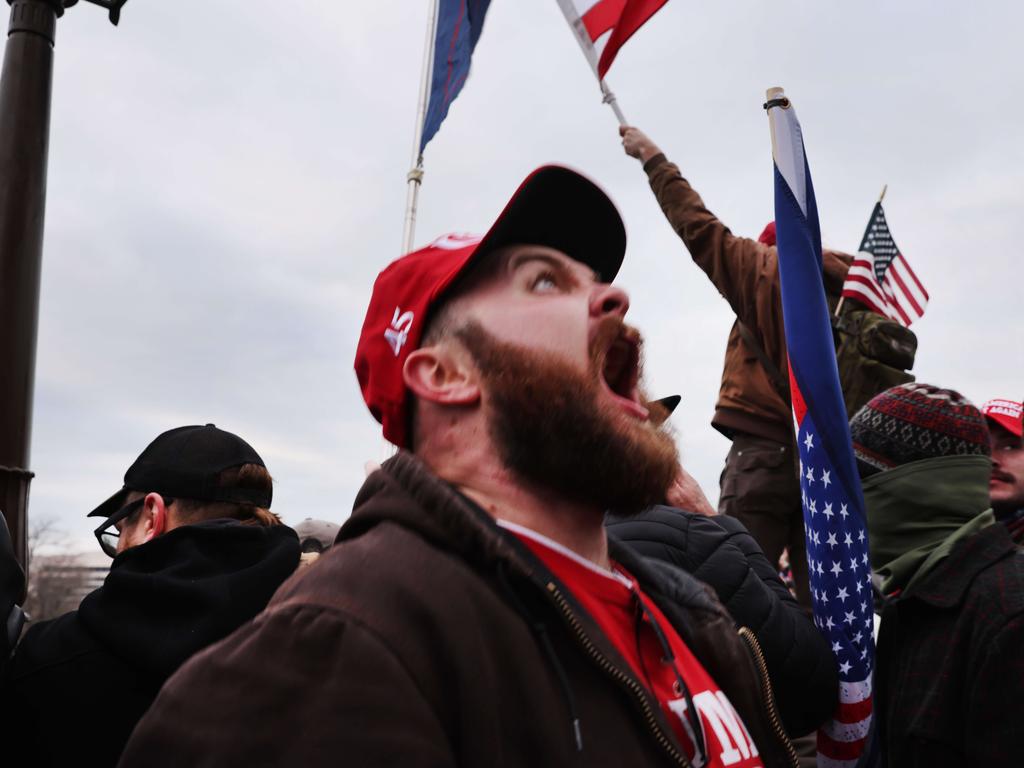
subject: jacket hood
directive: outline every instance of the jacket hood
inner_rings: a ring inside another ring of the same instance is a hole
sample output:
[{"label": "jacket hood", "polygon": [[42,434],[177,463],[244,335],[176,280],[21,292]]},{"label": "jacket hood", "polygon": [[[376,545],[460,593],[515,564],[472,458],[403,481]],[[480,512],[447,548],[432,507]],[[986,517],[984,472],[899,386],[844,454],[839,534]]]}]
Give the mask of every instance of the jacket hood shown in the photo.
[{"label": "jacket hood", "polygon": [[242,524],[236,520],[222,519],[179,527],[142,545],[127,550],[116,557],[102,587],[89,594],[81,603],[77,616],[89,632],[110,651],[143,670],[167,677],[194,653],[222,638],[263,609],[278,587],[297,568],[300,546],[294,530],[285,526],[263,527]]},{"label": "jacket hood", "polygon": [[863,485],[872,567],[882,578],[882,590],[887,593],[897,589],[906,589],[932,569],[952,548],[956,542],[994,521],[989,510],[988,481],[992,464],[986,456],[950,456],[912,462],[867,478]]},{"label": "jacket hood", "polygon": [[[439,478],[418,459],[408,452],[400,451],[397,455],[383,463],[382,468],[370,475],[357,495],[352,515],[339,531],[336,542],[356,538],[381,522],[393,522],[416,532],[437,547],[458,553],[469,563],[481,566],[503,558],[518,559],[516,549],[509,544],[492,518],[449,483]],[[452,514],[456,507],[459,514]]]}]

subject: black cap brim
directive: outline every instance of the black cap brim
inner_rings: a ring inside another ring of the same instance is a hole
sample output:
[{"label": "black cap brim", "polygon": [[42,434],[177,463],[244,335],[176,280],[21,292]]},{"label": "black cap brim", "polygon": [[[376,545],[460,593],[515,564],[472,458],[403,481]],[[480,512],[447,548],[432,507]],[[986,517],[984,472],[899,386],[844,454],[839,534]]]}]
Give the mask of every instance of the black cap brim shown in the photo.
[{"label": "black cap brim", "polygon": [[595,271],[603,282],[612,282],[619,271],[625,254],[626,232],[619,212],[608,196],[596,184],[577,172],[563,166],[547,165],[535,170],[525,179],[476,249],[470,263],[484,254],[512,244],[540,244],[556,249]]},{"label": "black cap brim", "polygon": [[125,505],[125,500],[131,491],[128,487],[123,487],[94,509],[94,510],[87,514],[87,517],[109,517],[120,509]]},{"label": "black cap brim", "polygon": [[648,405],[660,407],[664,412],[664,416],[662,422],[668,419],[681,401],[681,395],[671,395],[650,402]]}]

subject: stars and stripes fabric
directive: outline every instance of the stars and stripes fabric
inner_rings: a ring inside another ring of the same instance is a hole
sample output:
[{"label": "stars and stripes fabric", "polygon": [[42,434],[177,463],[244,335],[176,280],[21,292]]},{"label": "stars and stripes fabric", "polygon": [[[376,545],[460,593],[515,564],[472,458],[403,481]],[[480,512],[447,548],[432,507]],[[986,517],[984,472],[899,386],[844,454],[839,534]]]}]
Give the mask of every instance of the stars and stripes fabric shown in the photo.
[{"label": "stars and stripes fabric", "polygon": [[603,79],[622,45],[653,15],[665,4],[668,0],[557,0],[587,59],[599,79]]},{"label": "stars and stripes fabric", "polygon": [[898,249],[891,234],[880,200],[873,210],[856,256],[843,287],[842,296],[857,300],[876,312],[908,327],[923,315],[929,299],[928,293],[905,257]]},{"label": "stars and stripes fabric", "polygon": [[787,343],[793,412],[799,452],[800,479],[814,621],[831,645],[840,677],[840,698],[833,718],[818,731],[818,765],[822,768],[851,768],[864,750],[872,714],[872,671],[874,663],[873,602],[863,498],[840,386],[822,274],[821,239],[815,199],[800,128],[792,106],[779,89],[771,89],[767,106],[771,128],[775,171],[775,213],[784,324]]},{"label": "stars and stripes fabric", "polygon": [[420,153],[437,132],[448,113],[451,104],[461,91],[469,74],[472,55],[481,34],[485,17],[491,0],[437,0],[437,14],[429,97],[419,148]]}]

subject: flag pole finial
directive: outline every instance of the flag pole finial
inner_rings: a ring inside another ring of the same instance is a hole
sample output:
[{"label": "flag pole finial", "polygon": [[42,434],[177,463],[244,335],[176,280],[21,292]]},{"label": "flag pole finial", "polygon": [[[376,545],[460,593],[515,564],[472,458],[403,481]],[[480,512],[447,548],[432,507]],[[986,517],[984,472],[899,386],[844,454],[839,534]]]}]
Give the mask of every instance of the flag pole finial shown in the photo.
[{"label": "flag pole finial", "polygon": [[881,192],[879,198],[878,202],[880,203],[883,201],[887,191],[887,184],[884,184]]},{"label": "flag pole finial", "polygon": [[769,123],[773,157],[777,156],[778,148],[776,141],[776,132],[774,128],[771,116],[771,109],[778,107],[785,109],[790,108],[791,104],[785,95],[784,88],[780,87],[771,87],[766,90],[766,102],[762,105],[768,117]]},{"label": "flag pole finial", "polygon": [[774,107],[780,107],[787,110],[791,105],[789,100],[785,95],[783,87],[773,87],[766,90],[766,100],[762,107],[767,111]]}]

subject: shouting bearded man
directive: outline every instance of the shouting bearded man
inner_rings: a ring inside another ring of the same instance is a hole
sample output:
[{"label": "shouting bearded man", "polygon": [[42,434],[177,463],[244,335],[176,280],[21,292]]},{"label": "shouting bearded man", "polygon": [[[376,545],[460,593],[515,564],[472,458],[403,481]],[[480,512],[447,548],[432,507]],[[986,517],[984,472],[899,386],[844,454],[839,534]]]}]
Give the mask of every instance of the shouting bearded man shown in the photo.
[{"label": "shouting bearded man", "polygon": [[548,165],[528,177],[485,237],[448,236],[391,264],[376,280],[357,351],[356,369],[365,401],[389,440],[404,449],[368,478],[334,547],[280,590],[265,613],[224,642],[195,658],[169,684],[136,732],[121,765],[290,765],[513,766],[636,765],[752,766],[793,764],[792,749],[782,731],[755,638],[735,626],[704,586],[678,570],[640,558],[605,535],[604,510],[630,513],[662,499],[678,468],[674,441],[655,424],[640,388],[640,336],[624,322],[629,298],[611,283],[624,256],[625,233],[616,208],[594,184],[568,169]]}]

